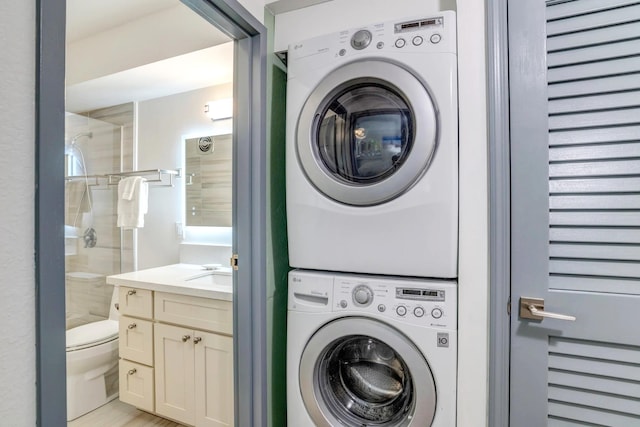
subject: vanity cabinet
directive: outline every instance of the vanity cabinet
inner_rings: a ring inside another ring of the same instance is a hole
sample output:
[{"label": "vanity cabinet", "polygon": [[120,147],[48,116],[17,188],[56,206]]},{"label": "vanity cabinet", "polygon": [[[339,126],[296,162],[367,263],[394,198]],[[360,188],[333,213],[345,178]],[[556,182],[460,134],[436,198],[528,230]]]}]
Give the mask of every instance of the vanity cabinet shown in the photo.
[{"label": "vanity cabinet", "polygon": [[[136,307],[136,313],[149,314],[148,326],[144,317],[133,317],[121,303],[120,338],[120,354],[121,400],[139,408],[182,423],[198,427],[214,427],[233,426],[234,407],[233,396],[233,371],[232,302],[156,291],[151,291],[151,308],[140,309],[142,302],[131,298],[131,304]],[[127,293],[135,289],[120,287],[120,296],[132,296]],[[152,395],[151,406],[145,399],[148,393]],[[148,340],[148,331],[152,332],[152,340]]]}]

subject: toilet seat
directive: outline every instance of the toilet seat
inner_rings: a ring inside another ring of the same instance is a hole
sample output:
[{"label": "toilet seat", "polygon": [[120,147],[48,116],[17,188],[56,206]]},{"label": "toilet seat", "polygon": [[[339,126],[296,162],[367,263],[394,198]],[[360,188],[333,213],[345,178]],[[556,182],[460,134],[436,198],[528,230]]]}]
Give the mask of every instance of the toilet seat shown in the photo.
[{"label": "toilet seat", "polygon": [[79,350],[98,345],[114,340],[118,337],[119,325],[118,321],[108,319],[90,323],[73,328],[66,331],[66,351],[72,351]]}]

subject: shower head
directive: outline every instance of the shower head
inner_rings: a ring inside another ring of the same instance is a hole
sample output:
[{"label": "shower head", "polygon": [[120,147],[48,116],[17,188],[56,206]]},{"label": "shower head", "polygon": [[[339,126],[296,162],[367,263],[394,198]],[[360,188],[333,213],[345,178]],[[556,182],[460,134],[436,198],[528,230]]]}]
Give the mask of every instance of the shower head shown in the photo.
[{"label": "shower head", "polygon": [[75,144],[77,140],[83,137],[93,138],[93,133],[91,132],[81,132],[72,137],[71,142],[70,140],[71,145]]}]

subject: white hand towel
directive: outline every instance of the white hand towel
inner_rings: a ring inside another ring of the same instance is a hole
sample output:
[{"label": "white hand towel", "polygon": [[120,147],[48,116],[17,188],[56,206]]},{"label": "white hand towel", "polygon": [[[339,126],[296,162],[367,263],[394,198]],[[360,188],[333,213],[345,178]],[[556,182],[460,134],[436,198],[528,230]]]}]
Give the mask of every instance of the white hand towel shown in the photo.
[{"label": "white hand towel", "polygon": [[137,186],[142,178],[140,177],[131,177],[125,178],[120,180],[118,187],[119,194],[121,194],[121,198],[128,201],[132,200]]},{"label": "white hand towel", "polygon": [[139,228],[144,226],[144,215],[148,210],[148,184],[144,178],[137,176],[124,178],[119,182],[118,187],[117,226],[124,228]]}]

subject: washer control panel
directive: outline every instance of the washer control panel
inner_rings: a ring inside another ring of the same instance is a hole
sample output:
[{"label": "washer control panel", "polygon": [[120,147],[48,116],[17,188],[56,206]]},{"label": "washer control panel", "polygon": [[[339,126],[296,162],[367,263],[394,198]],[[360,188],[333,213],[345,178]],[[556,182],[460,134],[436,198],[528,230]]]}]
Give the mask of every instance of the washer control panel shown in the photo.
[{"label": "washer control panel", "polygon": [[450,281],[444,281],[420,279],[401,279],[376,276],[369,277],[345,275],[334,275],[332,311],[351,312],[355,315],[364,312],[392,318],[409,323],[441,328],[455,328],[457,321],[456,303],[457,299],[457,283]]}]

